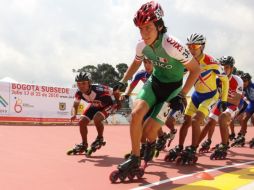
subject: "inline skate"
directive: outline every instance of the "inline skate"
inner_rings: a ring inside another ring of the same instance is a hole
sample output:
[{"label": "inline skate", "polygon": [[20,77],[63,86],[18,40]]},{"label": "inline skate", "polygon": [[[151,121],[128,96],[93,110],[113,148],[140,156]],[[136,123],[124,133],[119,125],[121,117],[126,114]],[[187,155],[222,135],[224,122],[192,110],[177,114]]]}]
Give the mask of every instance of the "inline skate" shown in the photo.
[{"label": "inline skate", "polygon": [[163,133],[163,135],[157,139],[155,146],[155,157],[158,157],[160,152],[160,151],[164,150],[166,146],[167,140],[170,136],[170,134]]},{"label": "inline skate", "polygon": [[183,145],[179,145],[175,146],[175,148],[169,150],[168,154],[165,156],[164,160],[167,162],[171,162],[176,160],[176,159],[180,154],[183,149]]},{"label": "inline skate", "polygon": [[151,143],[149,142],[147,142],[146,147],[144,153],[144,163],[143,168],[145,169],[147,167],[147,163],[153,159],[155,152],[156,143],[155,141]]},{"label": "inline skate", "polygon": [[134,155],[130,155],[128,159],[117,167],[118,170],[113,171],[110,175],[110,181],[113,183],[117,182],[117,181],[119,178],[121,182],[124,182],[127,177],[131,182],[133,180],[135,176],[139,179],[144,175],[144,169],[142,168],[140,168],[141,161],[140,157],[138,157]]},{"label": "inline skate", "polygon": [[253,137],[249,143],[250,148],[253,148],[254,146],[254,139]]},{"label": "inline skate", "polygon": [[217,144],[215,147],[215,148],[214,152],[210,155],[210,159],[213,160],[213,159],[217,160],[221,160],[225,159],[227,155],[227,151],[229,148],[229,146],[225,144],[221,143],[222,144]]},{"label": "inline skate", "polygon": [[97,137],[93,143],[92,143],[90,148],[87,150],[86,155],[89,156],[94,152],[95,152],[103,146],[107,145],[106,144],[106,142],[105,142],[103,137],[98,137],[97,135]]},{"label": "inline skate", "polygon": [[235,139],[235,133],[231,133],[229,136],[229,140],[232,141]]},{"label": "inline skate", "polygon": [[239,147],[239,146],[243,147],[245,144],[245,138],[243,134],[239,133],[237,137],[233,142],[231,145],[231,147]]},{"label": "inline skate", "polygon": [[[146,143],[142,143],[141,145],[140,152],[140,158],[143,159],[144,157],[144,152],[146,148]],[[131,154],[131,153],[131,152],[124,155],[124,159],[127,160]]]},{"label": "inline skate", "polygon": [[211,143],[212,143],[211,139],[209,139],[205,140],[201,145],[201,148],[199,149],[199,153],[208,153],[210,148]]},{"label": "inline skate", "polygon": [[177,158],[176,163],[182,165],[192,165],[196,163],[198,159],[198,157],[196,155],[196,147],[192,146],[188,146],[180,153],[180,157]]},{"label": "inline skate", "polygon": [[85,152],[86,154],[88,145],[87,143],[79,143],[81,144],[76,144],[74,148],[68,151],[67,150],[67,155],[72,155],[81,154]]}]

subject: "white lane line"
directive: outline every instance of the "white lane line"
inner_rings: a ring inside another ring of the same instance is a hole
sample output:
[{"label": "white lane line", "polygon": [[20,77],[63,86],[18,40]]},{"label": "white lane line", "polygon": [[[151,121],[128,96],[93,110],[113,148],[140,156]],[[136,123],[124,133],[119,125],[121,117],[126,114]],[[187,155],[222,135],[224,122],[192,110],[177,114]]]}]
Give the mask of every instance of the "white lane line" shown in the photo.
[{"label": "white lane line", "polygon": [[254,188],[254,182],[253,182],[249,184],[248,184],[237,189],[238,190],[253,190]]},{"label": "white lane line", "polygon": [[213,169],[209,169],[202,171],[197,172],[189,174],[176,177],[171,178],[164,180],[156,182],[146,185],[139,187],[133,188],[130,190],[139,190],[146,189],[151,187],[160,185],[166,183],[178,180],[185,178],[190,177],[199,173],[206,172],[211,172],[220,170],[233,167],[239,166],[243,165],[254,164],[254,161],[250,161],[248,162],[247,162],[236,164],[220,167],[215,168]]}]

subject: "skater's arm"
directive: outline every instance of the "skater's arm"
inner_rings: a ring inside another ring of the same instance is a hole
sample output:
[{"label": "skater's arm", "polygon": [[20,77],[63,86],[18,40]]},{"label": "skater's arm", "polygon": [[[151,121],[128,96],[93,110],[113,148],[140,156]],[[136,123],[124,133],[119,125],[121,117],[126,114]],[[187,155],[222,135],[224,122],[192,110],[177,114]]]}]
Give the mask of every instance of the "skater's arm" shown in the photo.
[{"label": "skater's arm", "polygon": [[76,119],[77,111],[78,113],[79,102],[74,102],[73,105],[71,112],[71,122],[75,120]]}]

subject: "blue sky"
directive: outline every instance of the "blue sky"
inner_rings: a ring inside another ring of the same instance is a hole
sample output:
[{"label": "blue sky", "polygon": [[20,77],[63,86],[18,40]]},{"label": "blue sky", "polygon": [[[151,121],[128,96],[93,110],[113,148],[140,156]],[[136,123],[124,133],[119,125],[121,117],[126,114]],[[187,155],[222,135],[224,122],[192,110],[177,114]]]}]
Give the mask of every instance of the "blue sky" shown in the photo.
[{"label": "blue sky", "polygon": [[[70,87],[73,83],[74,75],[71,69],[77,69],[86,65],[108,63],[115,65],[119,63],[125,63],[130,64],[135,56],[135,49],[136,43],[140,38],[139,31],[134,25],[132,19],[137,9],[146,1],[142,0],[129,0],[125,1],[119,0],[53,0],[13,0],[9,1],[5,0],[0,0],[0,79],[6,77],[10,77],[22,83],[30,83],[63,86]],[[178,38],[182,43],[186,43],[186,37],[195,32],[203,33],[207,38],[206,53],[215,57],[219,57],[225,55],[230,55],[234,57],[239,68],[254,74],[254,68],[252,58],[254,40],[253,36],[254,30],[254,2],[250,0],[241,1],[231,0],[159,0],[165,12],[164,22],[168,28],[168,32]]]}]

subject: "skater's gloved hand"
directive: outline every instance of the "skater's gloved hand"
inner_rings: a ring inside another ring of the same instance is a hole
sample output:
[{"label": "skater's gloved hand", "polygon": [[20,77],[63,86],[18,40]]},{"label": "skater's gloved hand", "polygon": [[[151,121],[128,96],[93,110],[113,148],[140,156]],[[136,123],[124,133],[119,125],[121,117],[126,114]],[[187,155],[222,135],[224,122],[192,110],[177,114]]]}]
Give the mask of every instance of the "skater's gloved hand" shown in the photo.
[{"label": "skater's gloved hand", "polygon": [[170,108],[174,110],[180,110],[184,111],[185,107],[186,107],[187,103],[186,97],[182,94],[178,94],[177,96],[170,101]]},{"label": "skater's gloved hand", "polygon": [[118,89],[121,91],[125,91],[125,90],[128,85],[127,83],[122,81],[118,81],[116,85],[113,87],[113,91],[114,91]]},{"label": "skater's gloved hand", "polygon": [[224,112],[227,108],[227,102],[223,101],[220,102],[219,110],[222,112]]},{"label": "skater's gloved hand", "polygon": [[129,95],[128,95],[124,93],[122,94],[121,95],[119,99],[121,101],[128,100],[129,99]]}]

